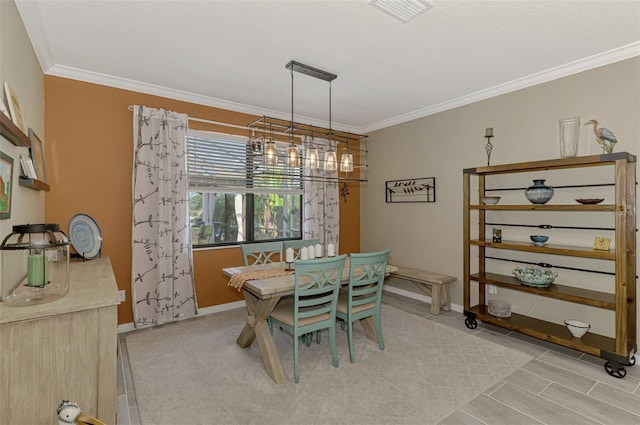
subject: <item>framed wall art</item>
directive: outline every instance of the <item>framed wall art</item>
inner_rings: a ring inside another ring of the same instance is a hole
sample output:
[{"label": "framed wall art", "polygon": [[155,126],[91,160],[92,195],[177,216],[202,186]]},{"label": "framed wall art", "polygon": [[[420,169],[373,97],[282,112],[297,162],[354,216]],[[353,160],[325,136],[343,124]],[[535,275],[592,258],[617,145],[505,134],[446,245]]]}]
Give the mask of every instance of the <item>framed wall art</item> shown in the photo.
[{"label": "framed wall art", "polygon": [[46,182],[46,177],[44,157],[44,148],[42,140],[36,135],[33,129],[29,128],[29,137],[31,141],[31,149],[30,147],[31,157],[36,170],[37,179],[43,182]]},{"label": "framed wall art", "polygon": [[420,178],[397,180],[386,181],[385,185],[386,199],[387,203],[427,202],[436,202],[435,177],[428,177],[426,178]]},{"label": "framed wall art", "polygon": [[11,206],[11,200],[13,176],[13,158],[0,151],[0,219],[5,219],[10,218]]},{"label": "framed wall art", "polygon": [[22,130],[27,135],[27,129],[24,122],[18,99],[16,95],[13,91],[8,82],[4,82],[4,89],[8,104],[11,117],[10,117],[14,124]]}]

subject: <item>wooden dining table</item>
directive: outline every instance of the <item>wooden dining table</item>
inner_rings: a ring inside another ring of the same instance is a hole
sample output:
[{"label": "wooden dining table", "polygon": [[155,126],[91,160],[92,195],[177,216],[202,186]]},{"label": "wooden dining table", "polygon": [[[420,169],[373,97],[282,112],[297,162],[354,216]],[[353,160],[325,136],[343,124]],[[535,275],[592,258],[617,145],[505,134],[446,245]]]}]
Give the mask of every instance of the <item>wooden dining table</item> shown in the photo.
[{"label": "wooden dining table", "polygon": [[[294,273],[280,276],[248,280],[242,285],[242,289],[246,303],[247,313],[246,322],[236,341],[238,345],[244,348],[250,347],[253,342],[257,340],[267,373],[276,384],[284,383],[285,376],[281,361],[277,351],[273,337],[266,320],[282,297],[292,296],[294,292],[295,278]],[[271,263],[262,265],[230,267],[222,269],[223,273],[229,277],[239,273],[245,273],[263,270],[283,269],[283,263]],[[377,341],[374,320],[371,316],[360,321],[367,337],[373,341]],[[349,278],[349,269],[345,266],[342,277],[342,283],[347,285]],[[386,275],[398,269],[392,265],[387,265]]]}]

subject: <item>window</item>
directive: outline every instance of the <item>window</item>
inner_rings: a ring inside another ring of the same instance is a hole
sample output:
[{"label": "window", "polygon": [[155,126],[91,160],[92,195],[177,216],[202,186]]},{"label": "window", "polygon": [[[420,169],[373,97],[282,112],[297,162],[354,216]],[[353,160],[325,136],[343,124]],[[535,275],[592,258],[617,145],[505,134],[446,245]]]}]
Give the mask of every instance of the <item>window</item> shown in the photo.
[{"label": "window", "polygon": [[[302,234],[302,183],[299,169],[289,170],[282,164],[265,167],[260,152],[255,152],[246,138],[207,132],[189,131],[188,146],[189,208],[193,246],[235,244],[242,242],[249,242],[300,238]],[[287,144],[280,144],[277,149],[283,158]]]}]

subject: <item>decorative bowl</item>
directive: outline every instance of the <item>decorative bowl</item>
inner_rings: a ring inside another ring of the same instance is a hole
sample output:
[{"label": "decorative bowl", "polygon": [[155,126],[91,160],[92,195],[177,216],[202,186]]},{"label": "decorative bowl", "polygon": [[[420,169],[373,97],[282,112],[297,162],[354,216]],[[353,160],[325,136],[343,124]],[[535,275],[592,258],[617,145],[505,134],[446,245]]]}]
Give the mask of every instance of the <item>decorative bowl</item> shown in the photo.
[{"label": "decorative bowl", "polygon": [[497,204],[500,200],[501,198],[497,196],[489,196],[485,197],[481,197],[480,200],[483,204],[488,205],[493,205]]},{"label": "decorative bowl", "polygon": [[588,205],[592,205],[597,204],[603,201],[605,199],[603,198],[587,198],[583,199],[576,199],[577,202],[581,204]]},{"label": "decorative bowl", "polygon": [[590,328],[590,324],[581,321],[575,320],[565,320],[564,322],[568,329],[575,338],[580,338],[588,332]]},{"label": "decorative bowl", "polygon": [[515,267],[512,272],[515,276],[523,285],[531,287],[542,288],[548,288],[558,275],[558,272],[553,272],[549,269],[544,269],[540,267]]},{"label": "decorative bowl", "polygon": [[535,246],[544,246],[544,245],[548,240],[548,236],[540,235],[530,235],[530,239],[533,241]]}]

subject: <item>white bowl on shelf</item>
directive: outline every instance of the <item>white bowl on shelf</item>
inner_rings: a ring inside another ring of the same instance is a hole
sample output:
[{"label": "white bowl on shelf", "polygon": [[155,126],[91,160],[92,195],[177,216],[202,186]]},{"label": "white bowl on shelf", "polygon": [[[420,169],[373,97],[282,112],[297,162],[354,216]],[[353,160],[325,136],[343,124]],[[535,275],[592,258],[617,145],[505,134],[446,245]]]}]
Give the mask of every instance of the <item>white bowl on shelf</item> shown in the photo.
[{"label": "white bowl on shelf", "polygon": [[480,200],[482,204],[489,205],[493,205],[497,204],[500,200],[501,198],[497,196],[488,196],[484,197],[481,197]]},{"label": "white bowl on shelf", "polygon": [[580,338],[588,332],[590,328],[590,324],[580,321],[570,319],[572,320],[565,320],[564,322],[567,327],[573,336],[577,338]]}]

